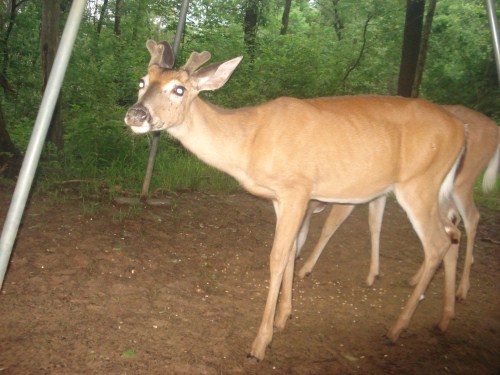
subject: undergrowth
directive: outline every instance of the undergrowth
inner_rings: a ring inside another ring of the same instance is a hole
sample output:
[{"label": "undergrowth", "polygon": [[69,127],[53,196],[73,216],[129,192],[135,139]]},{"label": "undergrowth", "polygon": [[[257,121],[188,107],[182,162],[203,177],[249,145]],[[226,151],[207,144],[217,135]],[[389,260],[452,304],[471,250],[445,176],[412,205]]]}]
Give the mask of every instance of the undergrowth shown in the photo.
[{"label": "undergrowth", "polygon": [[[116,195],[137,195],[141,193],[150,151],[150,136],[135,137],[117,127],[106,129],[113,135],[104,135],[88,141],[84,144],[79,143],[78,147],[66,146],[63,152],[59,152],[53,149],[46,149],[38,169],[35,189],[40,192],[47,192],[59,189],[78,189],[83,196],[91,196],[106,193],[112,198]],[[177,141],[162,135],[155,161],[153,174],[149,190],[150,194],[164,191],[195,190],[219,192],[233,192],[239,189],[238,183],[231,177],[203,163],[190,153],[183,149]]]}]

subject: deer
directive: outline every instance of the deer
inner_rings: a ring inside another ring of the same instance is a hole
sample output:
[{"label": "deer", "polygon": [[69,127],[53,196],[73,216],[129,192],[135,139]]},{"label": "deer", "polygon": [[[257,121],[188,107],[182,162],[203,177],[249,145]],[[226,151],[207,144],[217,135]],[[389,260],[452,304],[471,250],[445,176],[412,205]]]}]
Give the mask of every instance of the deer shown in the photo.
[{"label": "deer", "polygon": [[444,301],[438,326],[441,331],[446,330],[455,312],[454,297],[456,265],[460,232],[449,218],[439,208],[449,200],[455,175],[465,149],[466,131],[464,124],[440,107],[425,100],[386,96],[345,96],[305,99],[282,97],[256,106],[231,109],[218,107],[201,98],[199,92],[217,90],[225,85],[244,57],[240,56],[202,67],[211,57],[209,52],[192,52],[186,63],[178,69],[174,69],[174,56],[170,43],[148,40],[146,46],[151,56],[146,75],[140,80],[137,102],[128,109],[124,120],[134,134],[165,131],[202,161],[232,176],[251,194],[272,201],[276,216],[275,232],[269,259],[269,286],[261,322],[248,356],[251,360],[262,361],[275,332],[283,331],[292,312],[292,287],[298,233],[311,200],[327,203],[362,204],[392,191],[407,214],[422,244],[425,259],[422,274],[398,318],[385,335],[393,343],[408,326],[421,296],[428,286],[438,266],[443,262],[445,270]]},{"label": "deer", "polygon": [[[479,211],[474,201],[473,191],[475,182],[481,172],[485,170],[482,182],[482,189],[486,194],[492,190],[496,182],[500,159],[500,128],[493,120],[478,112],[461,105],[444,105],[443,108],[463,122],[468,124],[468,135],[467,147],[462,164],[457,174],[452,193],[452,200],[455,206],[442,208],[446,210],[452,209],[460,214],[455,219],[463,219],[467,239],[465,260],[461,278],[456,294],[458,299],[465,300],[470,288],[470,270],[473,263],[473,251],[477,228],[480,217]],[[298,276],[303,279],[311,273],[324,248],[337,229],[347,218],[355,207],[354,205],[335,205],[326,218],[317,243],[299,271]],[[379,259],[380,235],[384,210],[386,202],[386,196],[380,196],[369,203],[369,225],[371,236],[371,258],[369,272],[365,283],[371,287],[379,273]],[[318,202],[311,202],[300,232],[300,239],[297,251],[297,258],[307,236],[311,215],[315,212],[324,210],[325,205]],[[422,271],[422,267],[410,280],[410,285],[415,285]]]}]

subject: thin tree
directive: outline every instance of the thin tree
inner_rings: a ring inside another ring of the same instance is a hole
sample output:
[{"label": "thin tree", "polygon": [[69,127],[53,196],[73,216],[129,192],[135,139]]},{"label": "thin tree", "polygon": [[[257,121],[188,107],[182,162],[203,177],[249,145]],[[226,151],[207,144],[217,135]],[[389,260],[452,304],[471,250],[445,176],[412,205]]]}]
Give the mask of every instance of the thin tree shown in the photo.
[{"label": "thin tree", "polygon": [[[59,32],[60,2],[59,0],[43,0],[42,9],[41,42],[42,67],[43,83],[42,89],[45,90],[53,64],[58,44]],[[63,130],[62,128],[60,103],[58,98],[53,114],[49,131],[48,138],[58,149],[63,149]]]},{"label": "thin tree", "polygon": [[105,18],[106,12],[107,10],[108,0],[103,0],[103,5],[102,3],[101,9],[99,14],[99,18],[97,22],[97,36],[101,36],[100,35],[103,25]]},{"label": "thin tree", "polygon": [[115,35],[121,35],[121,10],[122,0],[116,0],[115,5],[115,14],[114,31]]},{"label": "thin tree", "polygon": [[286,35],[287,33],[289,20],[289,16],[291,8],[291,0],[285,0],[285,4],[283,13],[282,18],[282,25],[280,33],[280,35]]},{"label": "thin tree", "polygon": [[247,0],[246,3],[244,21],[244,42],[251,61],[253,61],[255,57],[255,51],[257,38],[257,34],[259,13],[259,0]]},{"label": "thin tree", "polygon": [[415,78],[417,68],[417,64],[421,41],[423,20],[425,5],[425,0],[407,0],[406,7],[406,14],[404,32],[400,70],[398,84],[398,95],[406,97],[411,97],[412,93],[412,89]]},{"label": "thin tree", "polygon": [[[9,64],[10,57],[8,45],[10,36],[15,24],[15,20],[21,5],[28,0],[11,0],[3,4],[5,11],[0,20],[0,30],[1,34],[0,41],[0,57],[2,62],[0,69],[0,86],[6,95],[16,95],[16,92],[10,83],[7,76],[7,68]],[[4,173],[7,168],[7,174],[17,168],[13,168],[11,161],[19,160],[20,152],[13,142],[7,130],[7,124],[0,100],[0,172]]]},{"label": "thin tree", "polygon": [[350,74],[356,67],[360,65],[365,50],[367,39],[366,35],[367,35],[368,28],[370,20],[372,19],[372,15],[368,13],[368,15],[363,28],[363,33],[362,37],[363,41],[357,58],[353,63],[347,70],[342,80],[343,84],[345,85],[348,78]]},{"label": "thin tree", "polygon": [[0,174],[10,175],[18,171],[14,164],[17,164],[11,162],[18,160],[20,156],[20,152],[19,151],[12,141],[6,127],[6,124],[0,100]]},{"label": "thin tree", "polygon": [[340,0],[332,0],[333,8],[333,25],[338,41],[342,40],[342,34],[344,27],[344,23],[339,14],[338,9],[338,4]]},{"label": "thin tree", "polygon": [[145,15],[147,11],[147,4],[144,2],[136,2],[134,12],[133,11],[134,16],[132,34],[132,39],[136,41],[138,37],[141,29],[146,22]]},{"label": "thin tree", "polygon": [[437,0],[430,0],[428,6],[427,14],[423,28],[421,44],[419,54],[415,76],[415,78],[412,86],[412,90],[411,97],[415,97],[415,98],[419,96],[420,88],[426,60],[428,48],[428,44],[432,28],[432,24],[433,18],[435,11]]},{"label": "thin tree", "polygon": [[3,18],[3,14],[0,23],[0,29],[2,33],[0,40],[0,51],[2,59],[2,64],[1,71],[4,76],[6,76],[6,72],[9,61],[9,54],[8,43],[11,33],[13,29],[18,12],[20,8],[27,0],[11,0],[4,3],[6,19]]}]

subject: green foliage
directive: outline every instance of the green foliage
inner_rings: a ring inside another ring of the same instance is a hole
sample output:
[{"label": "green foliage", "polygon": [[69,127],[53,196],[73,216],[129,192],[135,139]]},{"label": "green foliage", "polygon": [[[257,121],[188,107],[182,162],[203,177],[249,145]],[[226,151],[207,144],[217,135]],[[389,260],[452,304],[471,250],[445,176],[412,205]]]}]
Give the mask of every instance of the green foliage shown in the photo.
[{"label": "green foliage", "polygon": [[492,210],[500,211],[500,179],[497,179],[496,183],[491,191],[487,192],[488,193],[483,192],[482,184],[482,180],[483,176],[481,176],[476,182],[474,189],[474,195],[476,204],[483,207],[486,207]]},{"label": "green foliage", "polygon": [[[364,93],[395,94],[399,67],[404,22],[405,2],[387,0],[339,1],[336,10],[342,25],[340,32],[334,28],[332,2],[325,0],[293,0],[287,35],[279,35],[284,1],[274,0],[262,3],[254,61],[246,56],[242,26],[245,2],[236,0],[191,0],[187,26],[180,49],[177,65],[182,65],[193,50],[209,50],[214,62],[245,54],[243,62],[225,87],[214,93],[204,93],[204,97],[217,104],[228,107],[250,106],[281,96],[309,97]],[[65,148],[57,151],[47,146],[38,178],[49,182],[71,180],[94,181],[90,190],[97,190],[102,184],[138,192],[141,188],[149,152],[149,136],[132,136],[122,123],[127,108],[136,100],[138,79],[145,74],[149,56],[144,44],[148,38],[174,40],[180,2],[172,0],[145,1],[141,0],[124,0],[121,11],[121,35],[114,34],[114,1],[110,0],[100,35],[96,30],[99,13],[94,7],[103,5],[101,1],[88,3],[61,94],[62,114],[65,136]],[[456,1],[440,0],[437,6],[422,90],[424,96],[440,103],[463,104],[500,119],[499,91],[492,54],[490,35],[483,2],[479,0]],[[2,94],[1,98],[9,133],[20,150],[26,149],[41,99],[41,66],[39,31],[42,8],[39,2],[27,1],[18,12],[8,45],[9,59],[3,61],[6,75],[17,95]],[[232,179],[202,164],[174,141],[164,135],[156,164],[151,189],[234,189],[238,186]],[[363,28],[369,16],[365,49],[360,57],[363,42]],[[61,23],[66,19],[69,8],[64,1]]]},{"label": "green foliage", "polygon": [[451,1],[440,1],[434,18],[433,31],[430,41],[429,56],[423,81],[422,94],[435,102],[450,104],[465,104],[495,118],[500,120],[500,93],[496,71],[492,56],[492,44],[485,7],[482,1],[455,2]]}]

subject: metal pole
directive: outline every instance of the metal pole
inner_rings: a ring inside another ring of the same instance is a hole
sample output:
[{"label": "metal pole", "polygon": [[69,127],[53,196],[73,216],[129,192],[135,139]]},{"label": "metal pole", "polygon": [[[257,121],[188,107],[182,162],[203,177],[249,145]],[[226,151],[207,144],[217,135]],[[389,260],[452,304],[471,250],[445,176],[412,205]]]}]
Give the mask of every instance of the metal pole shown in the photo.
[{"label": "metal pole", "polygon": [[179,20],[176,31],[173,47],[174,56],[177,57],[178,51],[180,44],[181,38],[184,31],[185,24],[186,20],[188,7],[189,3],[189,0],[183,0],[179,16]]},{"label": "metal pole", "polygon": [[63,80],[85,6],[87,0],[74,0],[67,20],[44,94],[27,150],[23,162],[14,193],[0,239],[0,287],[2,286],[12,250],[34,176],[53,113]]},{"label": "metal pole", "polygon": [[[160,132],[154,132],[146,171],[141,194],[141,199],[145,201],[147,198],[157,152],[160,139]],[[174,56],[177,57],[180,42],[184,29],[187,13],[188,8],[189,0],[183,0],[180,11],[178,23],[174,40],[173,48]]]},{"label": "metal pole", "polygon": [[497,76],[499,80],[500,85],[500,47],[499,38],[498,23],[495,9],[494,0],[486,0],[486,4],[488,16],[491,32],[494,53],[497,69]]}]

